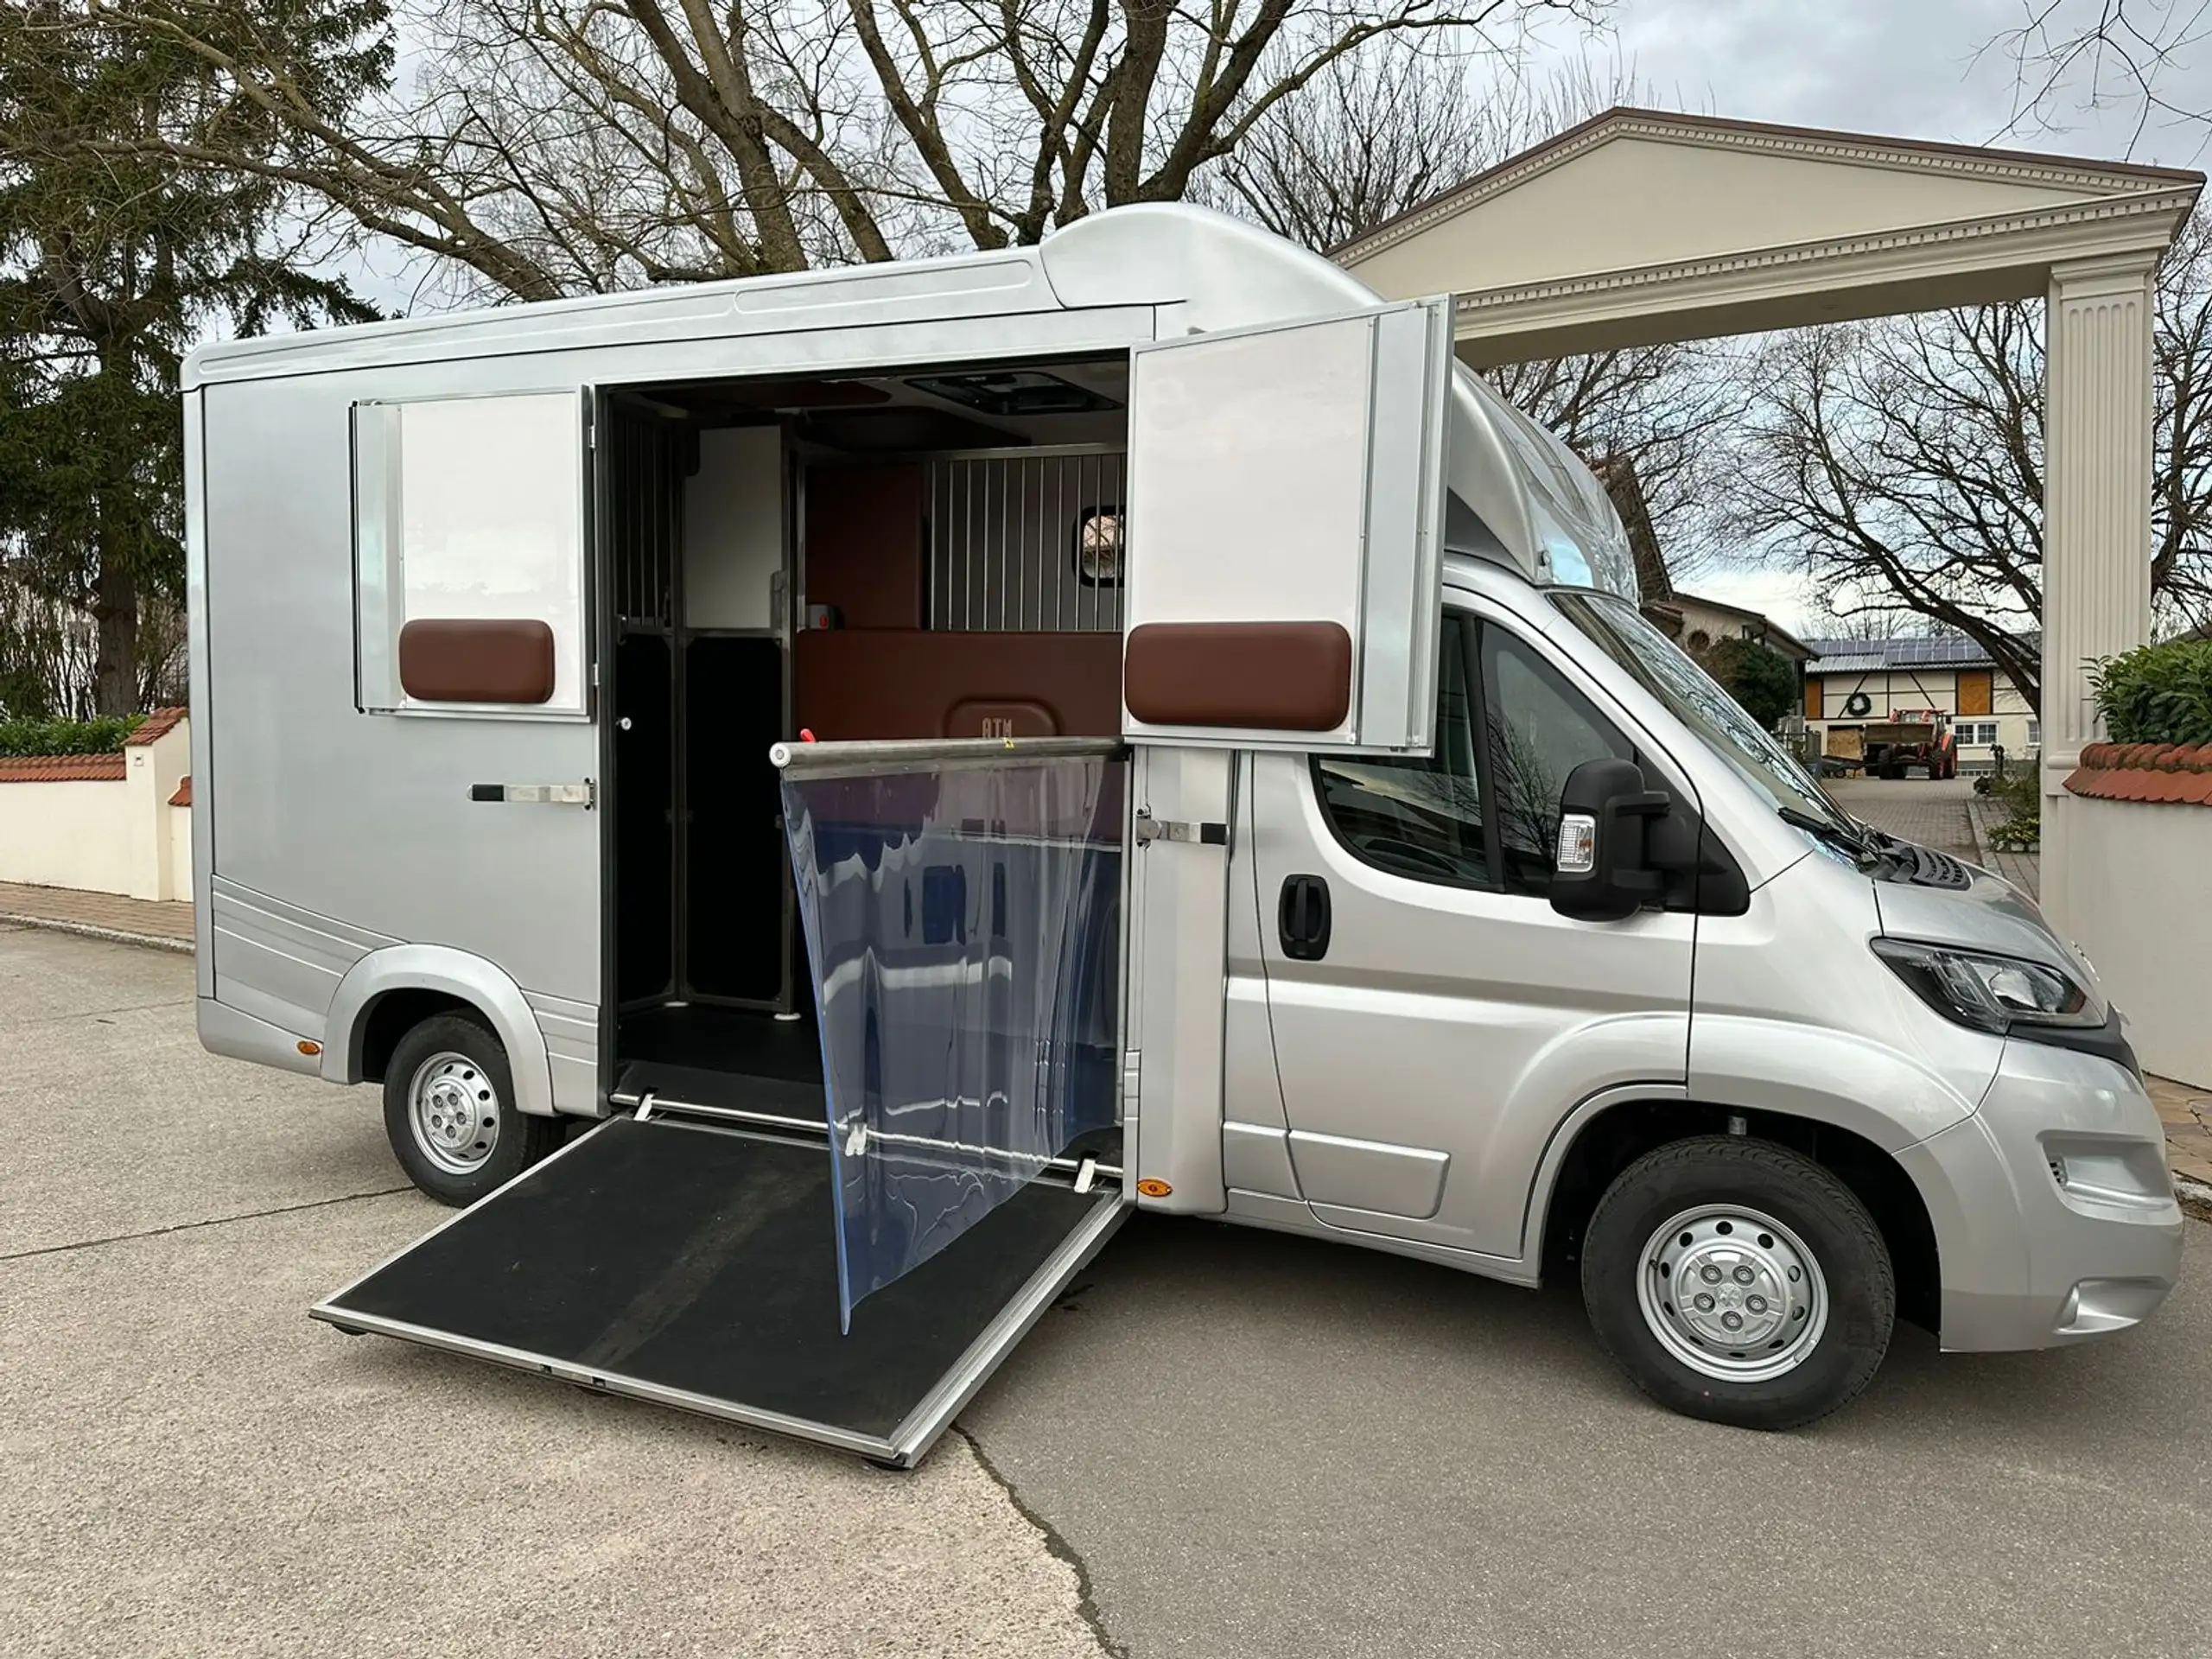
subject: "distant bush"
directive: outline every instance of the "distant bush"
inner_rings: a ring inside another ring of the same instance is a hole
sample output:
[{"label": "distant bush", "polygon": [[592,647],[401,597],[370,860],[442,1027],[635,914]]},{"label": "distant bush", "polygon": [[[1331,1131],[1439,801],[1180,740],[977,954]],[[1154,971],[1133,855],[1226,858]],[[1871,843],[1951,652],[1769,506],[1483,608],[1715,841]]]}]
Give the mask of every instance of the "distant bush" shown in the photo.
[{"label": "distant bush", "polygon": [[2092,683],[2109,739],[2115,743],[2212,744],[2212,640],[2177,640],[2099,660],[2092,668]]},{"label": "distant bush", "polygon": [[0,720],[0,757],[105,754],[120,753],[130,735],[144,721],[144,715],[124,716],[104,716],[85,721],[22,719]]},{"label": "distant bush", "polygon": [[1990,839],[1993,846],[2005,850],[2031,851],[2039,844],[2041,794],[2038,768],[2031,765],[2017,768],[2000,777],[1977,780],[1977,789],[1986,781],[1989,786],[1983,791],[2004,806],[2008,817],[1991,826]]}]

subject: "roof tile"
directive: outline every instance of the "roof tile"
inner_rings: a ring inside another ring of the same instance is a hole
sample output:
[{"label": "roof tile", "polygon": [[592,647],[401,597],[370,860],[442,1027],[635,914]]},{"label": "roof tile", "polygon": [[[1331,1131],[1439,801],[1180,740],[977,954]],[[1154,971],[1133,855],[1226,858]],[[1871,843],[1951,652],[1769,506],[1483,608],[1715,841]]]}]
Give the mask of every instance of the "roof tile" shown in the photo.
[{"label": "roof tile", "polygon": [[36,756],[0,759],[0,784],[78,781],[111,781],[122,779],[125,774],[125,758],[119,753],[103,755]]},{"label": "roof tile", "polygon": [[150,745],[169,732],[188,717],[188,709],[182,707],[170,707],[152,711],[136,730],[125,740],[126,747]]}]

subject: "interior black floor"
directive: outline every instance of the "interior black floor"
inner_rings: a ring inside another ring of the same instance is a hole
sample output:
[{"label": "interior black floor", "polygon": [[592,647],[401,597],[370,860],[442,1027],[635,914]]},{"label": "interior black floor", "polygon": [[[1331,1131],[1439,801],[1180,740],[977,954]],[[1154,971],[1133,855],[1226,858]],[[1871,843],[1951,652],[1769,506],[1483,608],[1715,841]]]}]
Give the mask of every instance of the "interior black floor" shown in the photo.
[{"label": "interior black floor", "polygon": [[695,1003],[681,1006],[660,1006],[623,1014],[619,1019],[618,1051],[625,1061],[652,1061],[671,1065],[819,1085],[823,1080],[820,1037],[812,1018],[779,1021],[769,1014]]},{"label": "interior black floor", "polygon": [[533,1175],[474,1208],[333,1301],[335,1310],[399,1320],[628,1378],[671,1387],[887,1439],[1093,1207],[1115,1198],[1033,1180],[925,1264],[860,1303],[849,1335],[839,1332],[836,1255],[827,1147],[672,1123],[613,1119]]}]

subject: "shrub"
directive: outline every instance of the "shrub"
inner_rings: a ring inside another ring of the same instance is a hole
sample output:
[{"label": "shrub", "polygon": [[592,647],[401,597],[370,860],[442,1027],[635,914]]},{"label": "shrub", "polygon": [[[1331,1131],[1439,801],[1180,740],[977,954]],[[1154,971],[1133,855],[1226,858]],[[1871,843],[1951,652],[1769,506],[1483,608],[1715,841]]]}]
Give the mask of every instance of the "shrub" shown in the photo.
[{"label": "shrub", "polygon": [[2212,744],[2212,640],[2177,640],[2098,660],[2092,667],[2092,683],[2110,741],[2119,743]]},{"label": "shrub", "polygon": [[1993,846],[2004,850],[2032,850],[2039,844],[2041,791],[2038,768],[2030,765],[2007,772],[2005,776],[1977,780],[1977,789],[1986,784],[1984,792],[2005,809],[2008,816],[1991,827],[1989,838]]},{"label": "shrub", "polygon": [[0,720],[0,757],[102,754],[119,753],[130,735],[143,722],[144,715],[103,716],[84,721],[24,719]]},{"label": "shrub", "polygon": [[1763,728],[1770,731],[1800,706],[1802,692],[1799,671],[1791,660],[1755,639],[1729,637],[1715,644],[1704,658],[1708,670]]}]

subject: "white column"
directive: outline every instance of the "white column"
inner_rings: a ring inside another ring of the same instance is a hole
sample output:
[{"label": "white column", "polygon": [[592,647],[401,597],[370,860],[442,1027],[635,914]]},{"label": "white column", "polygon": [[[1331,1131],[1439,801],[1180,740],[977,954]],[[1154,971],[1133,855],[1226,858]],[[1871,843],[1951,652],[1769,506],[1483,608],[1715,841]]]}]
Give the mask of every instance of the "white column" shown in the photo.
[{"label": "white column", "polygon": [[2085,745],[2100,735],[2086,664],[2147,642],[2150,628],[2152,282],[2158,255],[2145,253],[2053,268],[2048,299],[2042,684],[2043,904],[2062,935],[2073,925],[2069,911],[2071,867],[2094,850],[2076,844],[2082,828],[2063,785]]}]

